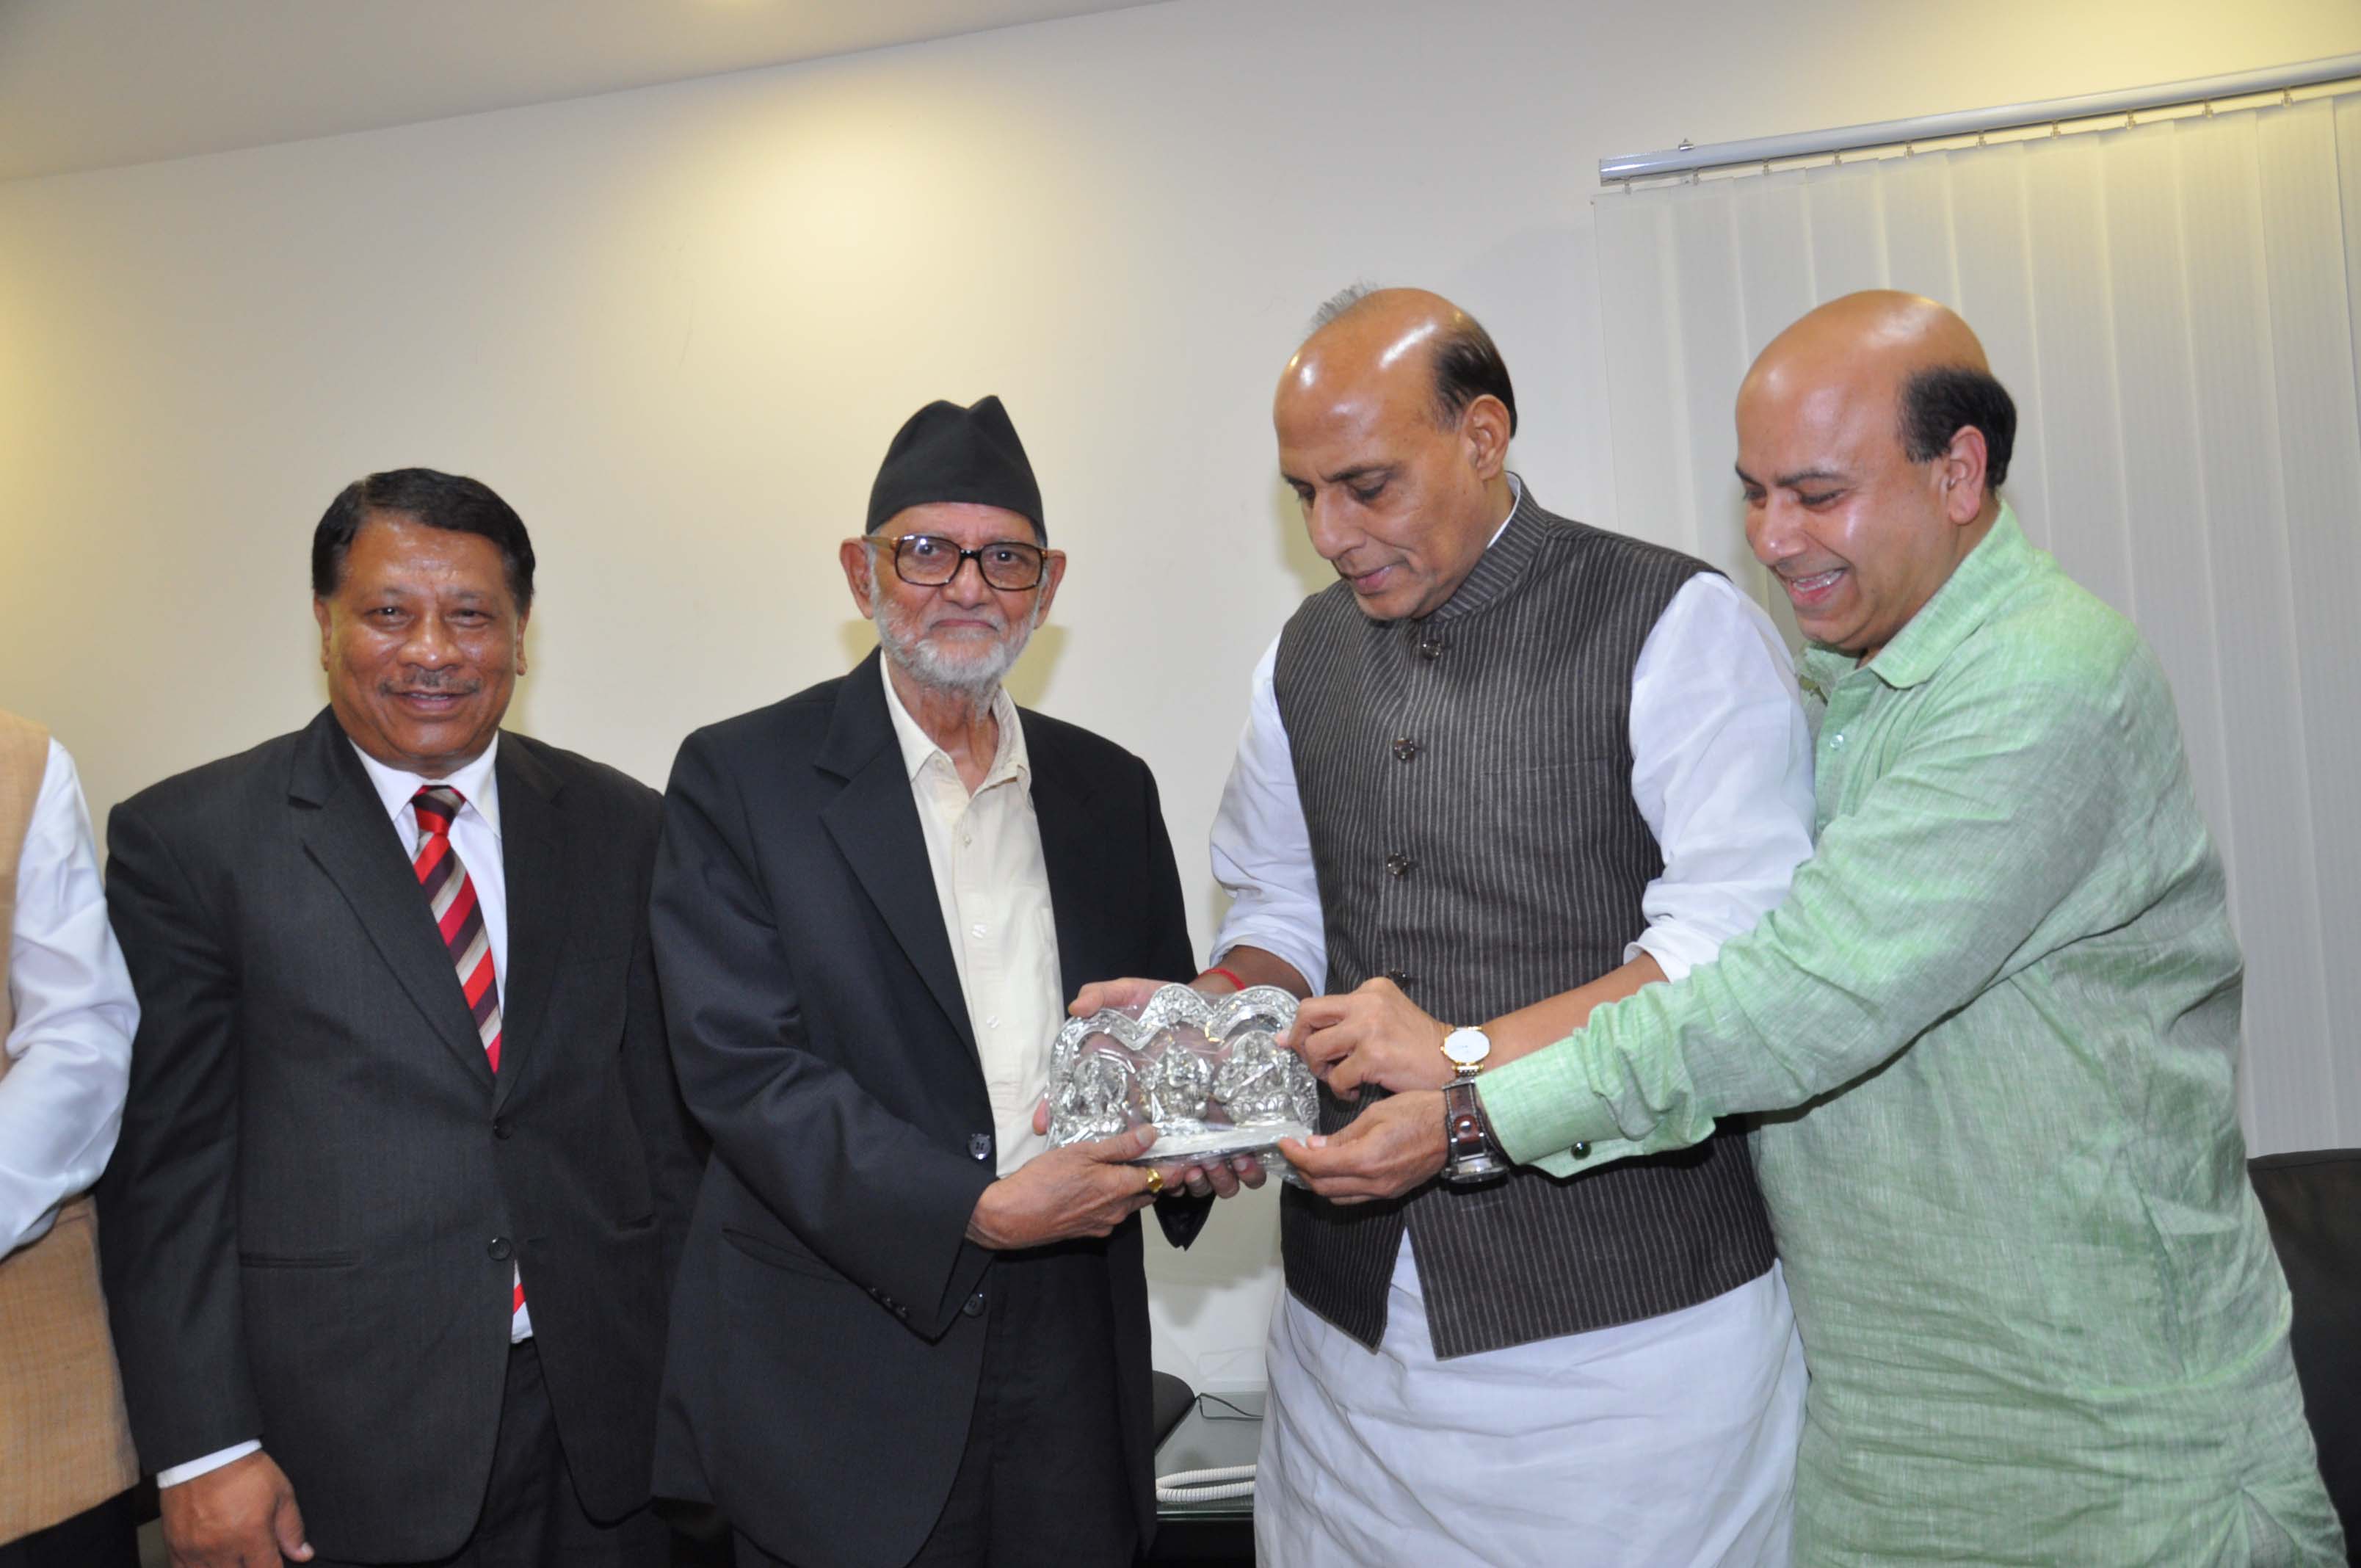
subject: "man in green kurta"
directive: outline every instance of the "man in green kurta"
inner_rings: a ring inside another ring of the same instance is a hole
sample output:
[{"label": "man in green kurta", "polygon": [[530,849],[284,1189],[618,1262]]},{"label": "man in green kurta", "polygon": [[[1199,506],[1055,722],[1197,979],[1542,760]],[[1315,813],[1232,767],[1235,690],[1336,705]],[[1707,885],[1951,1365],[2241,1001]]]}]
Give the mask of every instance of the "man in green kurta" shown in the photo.
[{"label": "man in green kurta", "polygon": [[[2246,1175],[2234,1096],[2243,979],[2219,859],[2198,812],[2166,680],[2136,631],[2032,546],[2001,498],[2015,412],[1963,322],[1928,301],[1880,291],[1830,302],[1766,348],[1741,389],[1737,415],[1750,543],[1794,602],[1817,713],[1817,848],[1782,906],[1687,977],[1592,1011],[1581,1031],[1484,1073],[1477,1096],[1499,1150],[1570,1179],[1615,1159],[1696,1144],[1723,1117],[1761,1112],[1753,1146],[1811,1374],[1795,1497],[1797,1563],[2342,1563],[2340,1530],[2322,1483],[2288,1346],[2289,1295]],[[1440,1093],[1400,1092],[1340,1135],[1284,1151],[1318,1190],[1345,1200],[1389,1195],[1433,1177],[1445,1152]],[[1300,1047],[1331,1082],[1432,1091],[1441,1025],[1394,994],[1374,994]]]}]

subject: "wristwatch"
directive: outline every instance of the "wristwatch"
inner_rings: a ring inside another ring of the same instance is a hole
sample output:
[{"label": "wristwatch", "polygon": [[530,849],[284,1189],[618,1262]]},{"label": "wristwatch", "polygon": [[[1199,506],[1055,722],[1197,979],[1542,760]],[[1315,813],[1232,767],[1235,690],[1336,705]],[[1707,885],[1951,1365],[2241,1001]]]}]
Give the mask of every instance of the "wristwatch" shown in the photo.
[{"label": "wristwatch", "polygon": [[1463,1026],[1449,1029],[1441,1043],[1440,1049],[1460,1078],[1472,1078],[1480,1070],[1491,1049],[1491,1042],[1485,1031],[1477,1027]]},{"label": "wristwatch", "polygon": [[1463,1076],[1453,1080],[1444,1091],[1446,1142],[1446,1159],[1442,1175],[1453,1184],[1474,1184],[1492,1179],[1507,1173],[1511,1167],[1493,1139],[1471,1076]]}]

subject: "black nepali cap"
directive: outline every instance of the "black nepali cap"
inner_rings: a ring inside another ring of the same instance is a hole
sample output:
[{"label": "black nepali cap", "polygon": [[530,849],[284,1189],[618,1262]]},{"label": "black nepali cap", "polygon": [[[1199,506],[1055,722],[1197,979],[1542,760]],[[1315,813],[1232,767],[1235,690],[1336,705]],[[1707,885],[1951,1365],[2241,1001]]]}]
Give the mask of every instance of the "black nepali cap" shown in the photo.
[{"label": "black nepali cap", "polygon": [[983,504],[1016,512],[1030,520],[1046,539],[1038,485],[1016,432],[997,396],[986,396],[967,409],[946,400],[932,401],[909,418],[893,439],[871,492],[865,532],[873,533],[893,516],[912,506],[942,502]]}]

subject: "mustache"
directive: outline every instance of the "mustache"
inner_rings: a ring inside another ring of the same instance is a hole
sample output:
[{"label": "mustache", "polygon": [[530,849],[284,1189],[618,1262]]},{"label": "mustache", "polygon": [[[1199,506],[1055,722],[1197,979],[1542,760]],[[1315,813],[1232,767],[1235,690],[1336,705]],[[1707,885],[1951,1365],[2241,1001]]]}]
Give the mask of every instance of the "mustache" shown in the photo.
[{"label": "mustache", "polygon": [[935,630],[944,620],[952,619],[983,621],[994,634],[1005,634],[1010,628],[1009,620],[995,608],[987,604],[942,613],[928,620],[913,622],[913,630],[920,635]]},{"label": "mustache", "polygon": [[423,674],[403,683],[383,682],[379,688],[381,695],[390,696],[406,695],[471,696],[481,690],[484,684],[480,678],[456,673],[447,677],[428,674]]}]

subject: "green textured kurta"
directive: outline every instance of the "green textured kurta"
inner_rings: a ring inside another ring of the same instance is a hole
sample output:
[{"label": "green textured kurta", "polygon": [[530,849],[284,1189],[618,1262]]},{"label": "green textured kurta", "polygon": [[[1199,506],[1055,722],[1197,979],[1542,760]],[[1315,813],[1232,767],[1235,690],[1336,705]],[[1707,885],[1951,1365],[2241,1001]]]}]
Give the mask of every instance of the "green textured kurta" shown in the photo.
[{"label": "green textured kurta", "polygon": [[1914,1560],[1986,1564],[2343,1563],[2288,1349],[2289,1297],[2245,1168],[2234,1093],[2243,979],[2219,861],[2196,808],[2169,688],[2136,631],[2032,547],[2005,507],[1993,529],[1872,665],[1816,649],[1803,662],[1817,692],[1817,847],[1780,908],[1689,976],[1594,1013],[1585,1031],[1481,1079],[1482,1102],[1510,1155],[1563,1174],[1704,1139],[1719,1116],[1764,1111],[1754,1150],[1812,1375],[1797,1479],[1795,1563],[1810,1567]]}]

